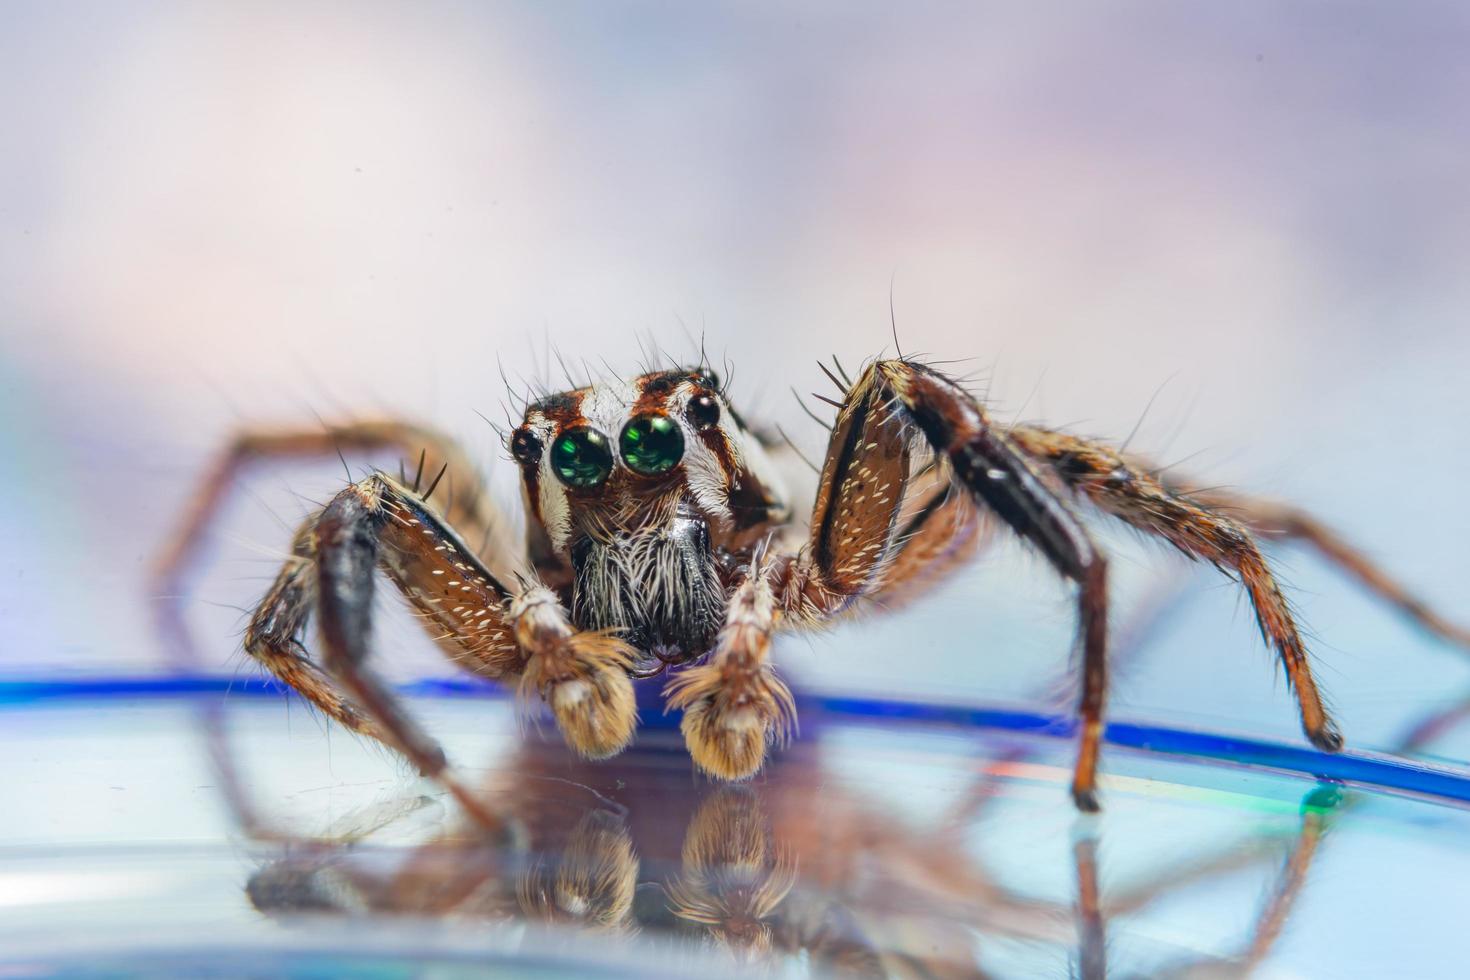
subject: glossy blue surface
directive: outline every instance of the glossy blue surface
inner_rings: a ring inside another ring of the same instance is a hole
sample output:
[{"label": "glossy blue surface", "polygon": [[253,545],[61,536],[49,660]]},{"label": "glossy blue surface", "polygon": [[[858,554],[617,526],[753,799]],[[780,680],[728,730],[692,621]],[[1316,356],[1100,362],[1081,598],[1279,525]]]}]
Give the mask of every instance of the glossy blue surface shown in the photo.
[{"label": "glossy blue surface", "polygon": [[[1105,744],[1176,757],[1276,770],[1392,791],[1470,802],[1470,773],[1392,756],[1348,751],[1336,754],[1255,739],[1114,720],[1106,727]],[[799,694],[799,711],[809,728],[826,718],[859,722],[867,720],[956,728],[991,734],[1015,733],[1071,738],[1076,724],[1069,718],[1001,707],[934,704],[912,701]],[[0,680],[0,706],[110,699],[133,702],[139,699],[197,699],[210,696],[237,698],[279,698],[291,696],[283,686],[268,678],[229,679],[205,675],[166,677],[96,677],[83,680]],[[427,679],[400,686],[401,694],[419,698],[505,698],[505,690],[470,679]],[[652,729],[677,729],[678,715],[657,710],[660,702],[649,696],[657,686],[646,683],[639,685],[642,726]]]}]

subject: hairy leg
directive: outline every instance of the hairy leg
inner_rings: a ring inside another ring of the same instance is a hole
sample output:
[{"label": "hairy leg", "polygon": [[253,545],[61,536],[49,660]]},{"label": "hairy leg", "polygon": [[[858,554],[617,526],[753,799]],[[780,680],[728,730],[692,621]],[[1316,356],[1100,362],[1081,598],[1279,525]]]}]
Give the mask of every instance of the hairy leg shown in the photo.
[{"label": "hairy leg", "polygon": [[1101,509],[1135,528],[1162,537],[1191,559],[1203,560],[1237,576],[1251,598],[1264,639],[1276,650],[1299,703],[1302,729],[1312,743],[1325,751],[1338,751],[1343,739],[1325,706],[1314,679],[1305,646],[1288,603],[1251,533],[1244,525],[1163,487],[1146,469],[1105,444],[1031,426],[1015,426],[1010,437],[1025,452],[1048,465],[1065,483]]},{"label": "hairy leg", "polygon": [[883,570],[881,583],[868,597],[868,601],[892,612],[923,597],[948,577],[971,562],[991,541],[996,526],[976,506],[969,494],[954,486],[947,466],[937,459],[911,480],[902,509],[897,518],[893,555]]},{"label": "hairy leg", "polygon": [[1329,561],[1348,572],[1370,591],[1397,608],[1411,620],[1427,631],[1457,645],[1470,648],[1470,628],[1450,621],[1388,573],[1374,561],[1313,515],[1297,507],[1237,492],[1218,489],[1198,490],[1181,481],[1164,476],[1160,482],[1173,493],[1185,496],[1202,506],[1234,517],[1264,539],[1272,541],[1301,541],[1310,545]]},{"label": "hairy leg", "polygon": [[[513,570],[521,563],[522,550],[510,534],[510,524],[494,507],[466,454],[450,439],[432,430],[396,420],[362,420],[318,429],[252,428],[238,433],[214,463],[188,505],[185,517],[155,564],[154,589],[158,628],[176,663],[183,669],[197,669],[199,657],[182,611],[188,575],[197,562],[206,535],[241,471],[252,465],[287,459],[329,457],[335,453],[398,449],[415,469],[413,487],[442,485],[443,514],[477,541],[498,569]],[[308,656],[300,638],[307,618],[317,605],[317,514],[296,533],[291,555],[252,618],[245,637],[245,650],[273,674],[348,729],[383,741],[387,734]],[[242,827],[253,833],[259,830],[257,817],[250,813],[232,764],[219,705],[203,708],[203,728],[229,801]],[[473,669],[479,662],[463,653],[454,659]]]},{"label": "hairy leg", "polygon": [[[439,779],[478,822],[493,829],[493,815],[450,773],[442,750],[399,705],[398,700],[366,665],[371,646],[371,610],[376,572],[383,570],[416,609],[436,640],[455,662],[493,680],[518,679],[521,691],[538,693],[548,702],[570,745],[582,754],[599,757],[619,751],[631,737],[635,719],[631,681],[626,673],[634,653],[624,643],[604,634],[574,633],[566,614],[549,591],[534,587],[515,598],[420,496],[381,473],[345,489],[297,534],[295,551],[256,614],[247,635],[247,650],[273,673],[330,716],[356,731],[379,739],[409,758],[423,773]],[[313,606],[318,616],[325,671],[311,662],[300,639]]]},{"label": "hairy leg", "polygon": [[448,523],[476,544],[476,554],[491,561],[498,574],[509,575],[525,551],[512,534],[510,523],[487,494],[477,469],[454,440],[436,430],[397,420],[361,420],[314,429],[276,428],[251,428],[240,431],[217,457],[187,507],[185,517],[155,563],[155,577],[160,595],[173,596],[185,584],[183,580],[196,560],[208,530],[228,496],[240,472],[255,464],[291,459],[329,458],[338,453],[398,450],[415,470],[414,490],[438,480],[445,506],[440,512]]},{"label": "hairy leg", "polygon": [[385,734],[345,696],[329,674],[312,661],[301,640],[307,619],[317,603],[316,548],[315,524],[314,520],[297,535],[292,558],[288,560],[253,615],[245,633],[244,648],[247,653],[275,677],[299,693],[329,717],[353,732],[384,741]]},{"label": "hairy leg", "polygon": [[[911,361],[891,360],[872,363],[846,393],[833,428],[813,516],[811,541],[783,570],[777,591],[781,608],[799,622],[819,622],[872,595],[885,581],[885,572],[897,552],[897,518],[908,490],[911,444],[918,435],[942,458],[957,485],[1042,553],[1062,576],[1078,584],[1079,636],[1082,653],[1081,738],[1072,791],[1079,808],[1096,810],[1096,771],[1107,682],[1107,563],[1068,503],[965,390],[938,372]],[[917,562],[907,572],[919,574]]]}]

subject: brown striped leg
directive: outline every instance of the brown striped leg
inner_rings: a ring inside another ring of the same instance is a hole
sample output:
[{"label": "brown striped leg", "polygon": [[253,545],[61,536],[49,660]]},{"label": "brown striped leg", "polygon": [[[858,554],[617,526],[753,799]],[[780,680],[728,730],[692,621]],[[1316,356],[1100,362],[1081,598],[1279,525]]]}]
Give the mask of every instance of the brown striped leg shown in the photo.
[{"label": "brown striped leg", "polygon": [[1303,731],[1313,744],[1326,751],[1338,751],[1343,738],[1324,705],[1311,671],[1309,659],[1291,610],[1257,544],[1246,527],[1162,486],[1145,468],[1102,443],[1028,426],[1015,426],[1010,437],[1029,455],[1048,464],[1063,481],[1103,510],[1135,528],[1164,538],[1186,555],[1235,573],[1251,598],[1264,639],[1276,649],[1299,704]]},{"label": "brown striped leg", "polygon": [[[1080,747],[1071,791],[1080,810],[1096,810],[1096,771],[1107,685],[1107,563],[1072,510],[967,392],[938,372],[910,361],[892,360],[872,363],[846,392],[834,425],[818,492],[809,545],[783,569],[778,593],[782,609],[799,621],[816,622],[847,609],[857,599],[870,596],[885,582],[884,571],[895,554],[898,532],[897,519],[909,488],[912,439],[916,429],[945,461],[956,482],[1046,557],[1060,574],[1079,585],[1079,632],[1083,663]],[[885,584],[895,588],[899,583],[890,575]]]},{"label": "brown striped leg", "polygon": [[[371,555],[420,614],[436,640],[456,662],[496,681],[518,678],[521,692],[539,694],[550,706],[569,744],[584,756],[601,757],[618,752],[630,741],[636,717],[629,670],[635,651],[606,632],[576,632],[553,592],[535,585],[516,596],[491,573],[455,533],[415,495],[389,477],[377,475],[338,495],[317,523],[319,598],[324,638],[331,642],[325,605],[329,601],[327,555],[329,532],[354,535],[343,542]],[[356,646],[338,651],[360,663],[367,640],[365,625],[343,640]],[[371,595],[371,575],[354,566],[349,585]],[[366,601],[355,592],[337,597],[345,610]]]},{"label": "brown striped leg", "polygon": [[1232,516],[1267,541],[1300,541],[1310,545],[1327,560],[1348,572],[1370,591],[1398,609],[1401,613],[1430,633],[1459,646],[1470,648],[1470,627],[1450,621],[1332,529],[1309,513],[1293,506],[1231,491],[1215,489],[1199,491],[1182,482],[1165,477],[1161,481],[1170,492],[1187,497],[1199,505]]},{"label": "brown striped leg", "polygon": [[254,614],[246,631],[244,643],[245,651],[279,680],[295,690],[335,721],[354,732],[381,740],[385,734],[343,694],[333,679],[311,660],[300,639],[308,617],[316,605],[317,592],[315,527],[309,524],[297,537],[292,559],[288,560]]},{"label": "brown striped leg", "polygon": [[[496,511],[468,458],[452,440],[432,430],[394,420],[364,420],[312,430],[250,429],[239,433],[215,462],[188,506],[184,520],[155,564],[154,586],[158,631],[180,669],[198,669],[200,658],[182,611],[188,576],[198,558],[209,527],[232,488],[238,474],[251,465],[287,459],[328,458],[335,453],[398,449],[416,470],[414,486],[439,480],[447,517],[478,542],[496,568],[515,569],[524,551],[509,533],[509,523]],[[291,557],[252,618],[245,641],[246,651],[275,675],[349,729],[381,739],[385,734],[307,657],[299,639],[304,624],[316,604],[315,517],[297,534]],[[218,704],[203,707],[205,737],[217,762],[231,757]],[[250,830],[257,820],[247,809],[233,766],[215,766],[242,827]],[[455,659],[474,669],[474,657],[461,652]]]},{"label": "brown striped leg", "polygon": [[[632,687],[627,672],[633,653],[624,643],[603,634],[575,634],[549,591],[535,587],[515,599],[451,528],[407,487],[380,473],[344,490],[298,533],[296,551],[252,621],[246,648],[271,671],[328,714],[354,730],[381,739],[447,787],[472,817],[489,830],[503,830],[498,817],[471,793],[449,769],[440,746],[421,729],[368,667],[375,574],[382,569],[418,612],[440,646],[457,663],[493,680],[519,678],[521,691],[538,693],[548,701],[569,743],[582,754],[599,757],[620,750],[631,737],[635,720]],[[313,605],[318,615],[326,673],[304,656],[299,636]]]},{"label": "brown striped leg", "polygon": [[952,485],[948,466],[937,460],[910,482],[902,510],[897,519],[893,557],[883,569],[881,583],[869,596],[870,602],[887,611],[893,611],[924,597],[945,579],[973,560],[992,540],[995,526],[976,506],[970,496]]},{"label": "brown striped leg", "polygon": [[[383,497],[399,495],[386,478],[375,477],[342,491],[323,511],[315,524],[318,618],[325,664],[356,704],[380,728],[385,741],[406,756],[422,773],[435,779],[451,793],[467,814],[486,831],[501,836],[508,830],[505,821],[470,789],[450,768],[442,748],[402,707],[397,699],[366,663],[370,650],[371,618],[374,581],[386,528],[399,527],[402,517],[383,505]],[[486,571],[479,585],[503,592]]]}]

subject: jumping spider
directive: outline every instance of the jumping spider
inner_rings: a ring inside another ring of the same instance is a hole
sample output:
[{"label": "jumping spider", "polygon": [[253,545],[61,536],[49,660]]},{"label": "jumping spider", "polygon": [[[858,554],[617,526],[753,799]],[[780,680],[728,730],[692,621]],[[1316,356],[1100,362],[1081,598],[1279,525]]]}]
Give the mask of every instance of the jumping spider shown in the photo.
[{"label": "jumping spider", "polygon": [[[794,722],[794,699],[769,662],[772,636],[782,628],[818,626],[859,608],[882,609],[918,594],[973,556],[992,525],[1009,527],[1077,587],[1082,673],[1080,743],[1071,792],[1080,810],[1097,810],[1096,774],[1107,684],[1107,562],[1078,511],[1088,504],[1240,580],[1295,692],[1306,737],[1324,751],[1340,750],[1343,738],[1323,705],[1294,616],[1256,542],[1257,534],[1306,540],[1428,629],[1464,644],[1470,635],[1441,619],[1311,517],[1298,510],[1219,490],[1198,490],[1107,444],[1031,425],[1001,426],[955,381],[926,364],[901,357],[870,362],[855,381],[822,368],[842,392],[807,531],[793,523],[768,451],[775,445],[736,414],[714,373],[704,367],[656,371],[628,380],[606,380],[532,402],[507,441],[521,474],[528,520],[526,548],[518,548],[464,455],[443,436],[402,423],[365,421],[314,432],[255,432],[239,437],[214,471],[164,566],[177,575],[239,465],[252,458],[392,447],[420,460],[414,479],[377,472],[344,490],[299,528],[291,556],[252,617],[244,643],[248,653],[334,720],[399,750],[489,826],[497,822],[447,765],[444,754],[367,666],[375,572],[387,574],[456,665],[545,700],[571,748],[590,758],[611,756],[629,745],[636,723],[633,679],[676,667],[665,692],[698,768],[725,781],[751,777]],[[459,485],[443,508],[430,503],[438,478],[421,491],[426,457]],[[309,657],[300,637],[312,610],[318,615],[324,669]]]}]

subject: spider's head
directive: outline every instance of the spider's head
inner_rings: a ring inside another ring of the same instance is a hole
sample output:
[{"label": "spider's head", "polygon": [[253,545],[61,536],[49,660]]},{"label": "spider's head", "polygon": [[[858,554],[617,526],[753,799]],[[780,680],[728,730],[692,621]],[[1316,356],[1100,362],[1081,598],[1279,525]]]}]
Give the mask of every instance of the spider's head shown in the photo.
[{"label": "spider's head", "polygon": [[629,380],[611,380],[541,399],[527,407],[523,423],[512,432],[509,449],[520,466],[529,512],[545,533],[552,551],[565,558],[580,540],[607,542],[620,535],[664,527],[681,518],[705,523],[714,542],[728,546],[749,540],[786,514],[762,446],[727,403],[717,377],[706,369],[691,368],[654,372]]}]

